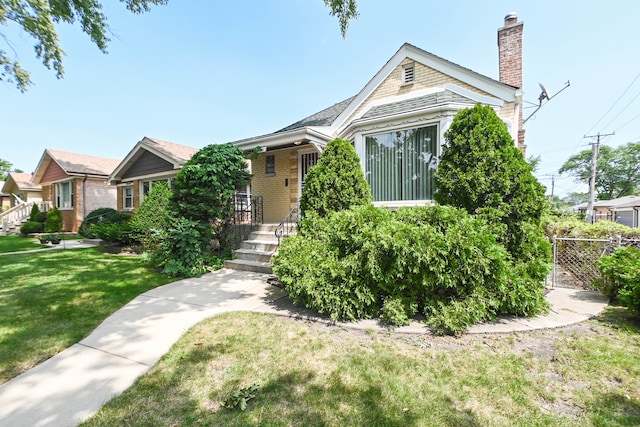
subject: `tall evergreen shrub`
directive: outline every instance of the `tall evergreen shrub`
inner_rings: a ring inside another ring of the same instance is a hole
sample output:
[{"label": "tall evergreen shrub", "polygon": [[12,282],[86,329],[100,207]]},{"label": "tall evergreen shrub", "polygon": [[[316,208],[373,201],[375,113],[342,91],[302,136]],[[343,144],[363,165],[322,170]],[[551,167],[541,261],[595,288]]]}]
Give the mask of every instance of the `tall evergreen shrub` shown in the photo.
[{"label": "tall evergreen shrub", "polygon": [[357,153],[349,141],[338,139],[334,139],[327,144],[316,166],[311,169],[306,177],[300,203],[301,214],[306,217],[313,215],[324,217],[333,212],[371,203],[372,199],[370,187],[364,177]]},{"label": "tall evergreen shrub", "polygon": [[131,222],[132,231],[132,235],[134,239],[142,243],[147,249],[154,250],[157,245],[157,241],[159,234],[168,229],[170,216],[168,208],[172,194],[166,182],[158,182],[153,185],[151,190],[145,197],[143,202],[135,214]]},{"label": "tall evergreen shrub", "polygon": [[47,212],[47,216],[45,224],[45,231],[49,233],[53,232],[53,233],[62,231],[62,215],[59,209],[55,206]]}]

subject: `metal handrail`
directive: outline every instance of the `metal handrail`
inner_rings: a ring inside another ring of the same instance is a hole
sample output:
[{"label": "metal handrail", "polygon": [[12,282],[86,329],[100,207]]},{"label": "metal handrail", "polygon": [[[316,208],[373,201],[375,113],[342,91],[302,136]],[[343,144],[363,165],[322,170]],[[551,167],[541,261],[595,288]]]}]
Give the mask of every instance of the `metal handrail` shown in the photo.
[{"label": "metal handrail", "polygon": [[295,206],[280,223],[277,227],[275,231],[275,235],[278,240],[278,246],[280,246],[281,238],[285,237],[291,234],[296,229],[299,218],[299,210],[298,206]]}]

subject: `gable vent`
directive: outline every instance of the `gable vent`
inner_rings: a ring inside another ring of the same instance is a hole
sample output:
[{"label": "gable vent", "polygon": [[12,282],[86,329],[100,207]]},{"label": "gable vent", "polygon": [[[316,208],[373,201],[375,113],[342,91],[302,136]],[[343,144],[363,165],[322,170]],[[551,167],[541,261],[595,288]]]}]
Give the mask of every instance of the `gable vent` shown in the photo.
[{"label": "gable vent", "polygon": [[413,63],[403,66],[403,84],[410,84],[414,82],[415,72],[415,65],[416,64]]}]

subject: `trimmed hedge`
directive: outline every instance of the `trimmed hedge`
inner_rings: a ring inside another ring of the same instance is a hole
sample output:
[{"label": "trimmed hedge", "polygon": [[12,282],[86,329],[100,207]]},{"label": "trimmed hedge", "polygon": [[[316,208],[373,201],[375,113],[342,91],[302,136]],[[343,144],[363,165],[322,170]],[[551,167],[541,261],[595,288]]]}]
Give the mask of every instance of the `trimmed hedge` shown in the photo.
[{"label": "trimmed hedge", "polygon": [[20,229],[21,234],[26,236],[27,235],[33,233],[40,233],[44,231],[44,225],[42,222],[32,221],[28,221],[21,226]]},{"label": "trimmed hedge", "polygon": [[515,263],[503,245],[499,243],[490,226],[460,209],[444,206],[402,208],[395,212],[368,205],[333,213],[325,218],[314,217],[303,220],[300,234],[286,238],[273,261],[273,269],[293,300],[337,320],[356,320],[378,316],[393,324],[405,324],[419,312],[423,313],[432,329],[439,334],[459,334],[473,324],[490,319],[501,313],[536,315],[546,310],[542,284],[527,275],[528,265]]}]

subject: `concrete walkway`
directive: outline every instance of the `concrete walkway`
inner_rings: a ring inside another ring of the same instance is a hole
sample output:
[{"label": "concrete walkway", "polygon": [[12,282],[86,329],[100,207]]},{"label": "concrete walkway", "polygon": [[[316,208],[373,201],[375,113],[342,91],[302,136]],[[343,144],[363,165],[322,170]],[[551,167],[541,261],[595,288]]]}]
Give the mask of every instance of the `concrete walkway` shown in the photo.
[{"label": "concrete walkway", "polygon": [[[105,403],[131,386],[136,378],[146,373],[187,329],[204,319],[219,313],[231,311],[245,311],[262,312],[329,323],[333,322],[305,309],[294,306],[283,290],[266,282],[270,275],[223,269],[197,278],[181,280],[149,291],[139,296],[109,317],[85,339],[32,369],[0,386],[0,425],[16,427],[53,426],[74,426],[92,415]],[[474,326],[470,333],[487,333],[529,330],[564,326],[591,318],[601,312],[607,304],[606,298],[598,292],[563,289],[553,289],[546,295],[553,308],[549,315],[533,319],[505,318],[496,322]],[[397,333],[428,334],[428,329],[419,322],[396,330]],[[347,328],[370,329],[382,329],[382,325],[375,321],[364,321],[359,323],[339,324]]]}]

